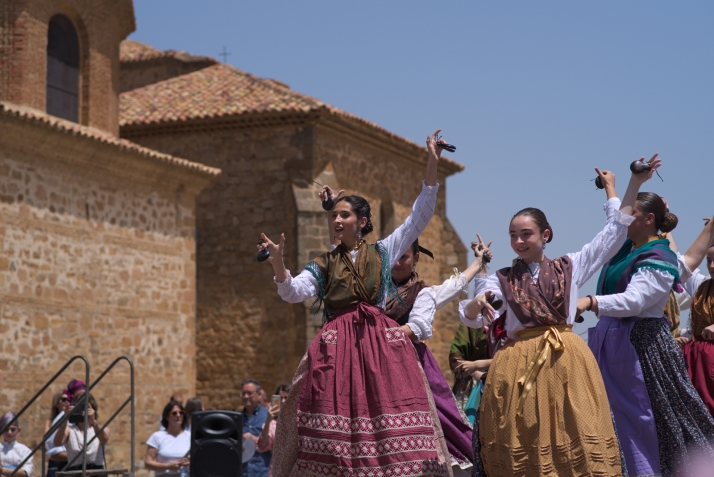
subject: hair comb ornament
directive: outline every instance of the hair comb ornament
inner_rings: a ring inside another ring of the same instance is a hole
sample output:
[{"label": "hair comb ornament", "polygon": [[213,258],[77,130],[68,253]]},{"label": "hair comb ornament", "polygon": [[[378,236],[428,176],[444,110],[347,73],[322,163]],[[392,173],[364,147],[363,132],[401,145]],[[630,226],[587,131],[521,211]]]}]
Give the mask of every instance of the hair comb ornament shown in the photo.
[{"label": "hair comb ornament", "polygon": [[454,145],[447,143],[443,140],[442,141],[441,136],[437,136],[436,145],[441,148],[449,152],[455,152],[456,148]]}]

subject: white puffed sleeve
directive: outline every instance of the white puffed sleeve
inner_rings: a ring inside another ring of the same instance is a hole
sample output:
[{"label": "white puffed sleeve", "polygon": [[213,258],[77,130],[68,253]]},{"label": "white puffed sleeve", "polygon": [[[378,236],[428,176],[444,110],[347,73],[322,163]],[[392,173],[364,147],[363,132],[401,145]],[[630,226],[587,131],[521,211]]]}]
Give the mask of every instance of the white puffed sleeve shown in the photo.
[{"label": "white puffed sleeve", "polygon": [[[484,294],[488,290],[499,299],[503,300],[504,298],[500,286],[498,278],[496,274],[486,276],[486,278],[479,278],[476,286],[480,287],[478,295]],[[465,307],[471,300],[462,300],[459,304],[459,316],[462,323],[469,328],[481,328],[488,323],[481,313],[474,319],[472,320],[466,317],[465,312]],[[496,315],[498,317],[498,311]]]},{"label": "white puffed sleeve", "polygon": [[388,249],[390,264],[390,270],[407,249],[419,236],[428,224],[434,213],[437,194],[439,187],[438,183],[434,186],[426,186],[422,180],[422,191],[414,203],[412,211],[403,224],[381,242]]},{"label": "white puffed sleeve", "polygon": [[411,311],[409,315],[409,319],[407,325],[416,336],[418,340],[426,340],[432,338],[432,325],[436,308],[436,300],[435,293],[432,287],[424,287],[417,296]]},{"label": "white puffed sleeve", "polygon": [[304,270],[297,276],[293,278],[288,270],[288,278],[283,282],[277,282],[274,276],[274,280],[278,287],[278,295],[285,301],[291,303],[300,303],[317,295],[317,289],[318,285],[317,281],[312,274],[308,270]]},{"label": "white puffed sleeve", "polygon": [[448,279],[442,284],[431,287],[434,290],[436,302],[436,311],[442,308],[459,296],[462,292],[467,292],[468,288],[468,282],[464,276],[459,274],[458,276],[453,276]]},{"label": "white puffed sleeve", "polygon": [[626,239],[628,226],[634,221],[634,217],[624,214],[619,210],[621,203],[619,198],[612,198],[607,201],[604,207],[607,218],[605,226],[590,243],[586,244],[579,252],[568,254],[573,263],[573,278],[576,287],[580,288],[597,272],[601,269],[604,264],[617,253],[624,243]]},{"label": "white puffed sleeve", "polygon": [[644,268],[637,271],[632,277],[626,289],[623,293],[607,295],[597,295],[598,316],[623,317],[661,317],[675,278],[669,273],[659,270]]}]

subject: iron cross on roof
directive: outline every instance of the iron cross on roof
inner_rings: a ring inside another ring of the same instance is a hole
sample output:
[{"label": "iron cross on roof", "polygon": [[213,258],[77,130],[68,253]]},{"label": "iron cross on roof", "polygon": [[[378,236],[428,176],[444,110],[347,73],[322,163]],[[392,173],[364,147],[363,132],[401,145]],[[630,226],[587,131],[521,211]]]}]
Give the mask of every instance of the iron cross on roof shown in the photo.
[{"label": "iron cross on roof", "polygon": [[218,55],[223,57],[223,63],[226,63],[227,61],[227,55],[228,57],[231,53],[226,51],[226,48],[224,44],[222,53],[218,53],[220,54]]}]

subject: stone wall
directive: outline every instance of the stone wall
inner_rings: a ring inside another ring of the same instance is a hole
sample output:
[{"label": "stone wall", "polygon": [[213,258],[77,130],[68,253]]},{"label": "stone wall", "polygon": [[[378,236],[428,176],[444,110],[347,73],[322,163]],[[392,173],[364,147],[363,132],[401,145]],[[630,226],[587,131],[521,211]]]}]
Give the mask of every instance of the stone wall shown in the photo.
[{"label": "stone wall", "polygon": [[[383,149],[360,136],[318,124],[314,126],[276,126],[271,128],[191,130],[141,132],[133,129],[130,138],[145,146],[222,169],[222,176],[199,196],[197,210],[198,239],[197,338],[197,387],[199,394],[208,396],[213,405],[227,409],[240,408],[239,383],[249,377],[256,378],[271,392],[278,383],[290,381],[298,362],[321,324],[322,316],[310,314],[307,304],[288,305],[277,296],[270,264],[255,262],[255,253],[261,231],[277,242],[282,231],[286,237],[285,263],[295,275],[310,259],[329,248],[326,215],[315,195],[319,188],[311,180],[347,188],[347,192],[365,196],[372,203],[376,231],[367,239],[374,242],[379,236],[380,210],[392,210],[394,218],[385,224],[400,224],[406,217],[420,191],[426,163],[426,152],[422,150],[420,157],[412,157],[400,148]],[[419,266],[420,275],[430,284],[439,283],[452,274],[452,266],[465,267],[465,250],[445,216],[445,170],[440,170],[440,189],[436,215],[422,237],[423,244],[435,252],[437,261],[424,257]],[[438,353],[437,358],[444,371],[448,373],[448,347],[459,322],[452,306],[438,314],[434,339],[430,344]],[[384,197],[391,199],[390,207],[380,207]]]},{"label": "stone wall", "polygon": [[298,362],[305,350],[305,314],[302,305],[289,305],[278,298],[270,264],[256,262],[255,257],[261,231],[277,242],[281,232],[286,236],[286,266],[297,272],[296,209],[291,186],[291,177],[310,174],[299,172],[310,165],[312,136],[309,127],[279,127],[272,129],[235,130],[229,129],[195,132],[185,131],[143,137],[131,136],[133,140],[147,147],[220,168],[223,174],[197,198],[197,393],[207,397],[214,408],[242,409],[239,392],[241,380],[251,377],[257,379],[272,393],[277,384],[290,381]]},{"label": "stone wall", "polygon": [[48,24],[52,15],[63,14],[73,22],[78,34],[80,45],[80,122],[118,135],[119,53],[119,44],[135,27],[132,2],[128,0],[3,0],[0,4],[0,86],[0,99],[44,111],[46,94]]},{"label": "stone wall", "polygon": [[[116,357],[128,354],[136,365],[136,459],[142,462],[147,438],[158,429],[159,414],[172,391],[181,390],[186,397],[195,394],[195,280],[194,199],[201,182],[208,182],[170,165],[118,147],[31,121],[0,115],[0,159],[0,335],[0,400],[3,404],[2,412],[19,409],[70,357],[80,354],[90,359],[92,380]],[[84,380],[84,368],[77,362],[29,409],[22,422],[21,442],[33,446],[41,439],[53,392],[60,391],[72,377]],[[100,405],[100,422],[107,419],[130,394],[128,366],[122,363],[93,391]],[[128,407],[111,426],[112,436],[106,452],[109,466],[128,467],[131,459]]]}]

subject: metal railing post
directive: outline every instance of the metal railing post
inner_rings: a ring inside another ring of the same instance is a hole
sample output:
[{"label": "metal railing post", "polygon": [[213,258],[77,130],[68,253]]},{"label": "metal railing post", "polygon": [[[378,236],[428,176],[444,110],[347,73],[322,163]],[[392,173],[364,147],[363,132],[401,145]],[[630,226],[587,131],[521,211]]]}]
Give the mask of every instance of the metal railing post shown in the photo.
[{"label": "metal railing post", "polygon": [[[85,363],[85,382],[89,382],[90,378],[90,365],[86,357],[80,355],[76,355],[66,362],[65,364],[26,404],[6,426],[0,430],[0,435],[5,433],[9,427],[17,421],[20,417],[37,399],[41,395],[75,360],[80,359]],[[69,416],[65,415],[61,420],[46,433],[41,442],[33,448],[29,455],[16,467],[8,477],[14,477],[26,462],[39,450],[40,446],[44,447],[46,440],[50,431],[59,429],[60,425],[67,420]],[[83,477],[86,477],[86,467],[83,473]],[[44,469],[44,455],[43,457],[43,471]],[[85,412],[85,423],[87,419]],[[86,444],[86,435],[85,437],[85,446]]]}]

